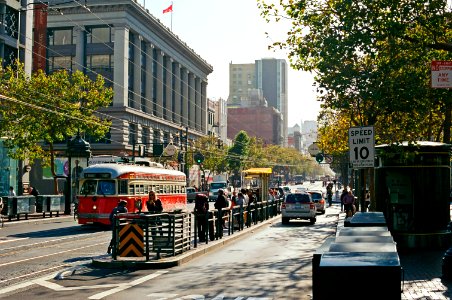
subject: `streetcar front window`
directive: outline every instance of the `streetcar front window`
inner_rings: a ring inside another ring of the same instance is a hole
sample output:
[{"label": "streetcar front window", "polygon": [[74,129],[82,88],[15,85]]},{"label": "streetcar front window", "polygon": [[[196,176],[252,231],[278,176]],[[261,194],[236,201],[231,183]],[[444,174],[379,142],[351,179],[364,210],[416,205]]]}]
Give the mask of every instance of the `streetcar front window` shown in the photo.
[{"label": "streetcar front window", "polygon": [[115,189],[115,181],[113,180],[100,180],[97,187],[98,188],[97,193],[97,194],[102,195],[114,195],[116,194]]},{"label": "streetcar front window", "polygon": [[97,181],[95,180],[85,180],[80,190],[80,194],[83,195],[95,195],[97,186]]}]

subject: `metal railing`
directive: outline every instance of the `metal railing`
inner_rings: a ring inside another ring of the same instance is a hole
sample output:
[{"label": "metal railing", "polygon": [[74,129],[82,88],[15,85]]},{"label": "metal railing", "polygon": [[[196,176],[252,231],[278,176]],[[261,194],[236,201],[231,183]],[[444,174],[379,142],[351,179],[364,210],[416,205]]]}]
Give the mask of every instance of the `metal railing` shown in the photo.
[{"label": "metal railing", "polygon": [[[146,261],[153,259],[160,259],[162,255],[169,256],[176,256],[198,246],[198,240],[205,241],[206,245],[210,241],[221,239],[224,235],[232,235],[234,232],[242,230],[274,217],[280,213],[281,200],[259,202],[246,206],[237,206],[220,210],[214,209],[201,214],[194,212],[166,213],[157,214],[139,213],[132,213],[118,214],[115,218],[113,223],[112,234],[113,243],[112,254],[113,259],[117,260],[119,256],[124,256],[124,249],[129,249],[128,246],[137,247],[133,243],[126,245],[130,238],[125,236],[124,229],[127,224],[136,224],[141,230],[137,238],[143,242],[142,249],[136,249],[142,251],[142,255]],[[200,225],[203,228],[202,237],[199,231]]]},{"label": "metal railing", "polygon": [[173,256],[184,252],[190,250],[192,237],[191,234],[191,213],[173,213],[151,214],[142,213],[138,214],[117,214],[114,220],[112,237],[113,241],[112,255],[114,260],[121,255],[122,248],[128,246],[126,241],[127,237],[122,235],[127,233],[120,234],[125,225],[132,224],[138,225],[142,229],[143,236],[136,237],[144,242],[143,254],[147,261],[151,260],[151,255],[154,254],[158,260],[162,254]]},{"label": "metal railing", "polygon": [[[196,249],[199,240],[208,244],[209,240],[212,241],[217,240],[222,238],[224,234],[231,235],[236,231],[239,231],[252,226],[276,216],[280,213],[281,200],[276,200],[272,201],[265,201],[253,203],[247,206],[237,206],[220,210],[214,209],[204,213],[200,213],[194,212],[195,219],[194,232],[194,246]],[[204,230],[200,235],[199,230],[200,226],[204,228]],[[202,221],[205,224],[197,224]]]}]

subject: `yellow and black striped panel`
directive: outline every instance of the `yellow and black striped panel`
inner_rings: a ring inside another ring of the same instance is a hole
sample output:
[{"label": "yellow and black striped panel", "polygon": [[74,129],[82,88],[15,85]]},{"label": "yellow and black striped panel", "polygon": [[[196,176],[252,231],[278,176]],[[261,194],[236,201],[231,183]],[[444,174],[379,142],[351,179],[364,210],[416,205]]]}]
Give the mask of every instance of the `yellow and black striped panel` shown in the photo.
[{"label": "yellow and black striped panel", "polygon": [[135,224],[127,224],[120,229],[119,236],[119,240],[120,238],[118,253],[120,257],[143,257],[144,253],[143,230],[139,225]]}]

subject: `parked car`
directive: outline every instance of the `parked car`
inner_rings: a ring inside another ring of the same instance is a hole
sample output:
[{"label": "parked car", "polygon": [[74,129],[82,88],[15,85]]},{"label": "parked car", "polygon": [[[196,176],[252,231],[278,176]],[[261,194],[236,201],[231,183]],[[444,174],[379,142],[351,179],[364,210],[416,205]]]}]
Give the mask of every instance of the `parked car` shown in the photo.
[{"label": "parked car", "polygon": [[308,191],[309,194],[311,194],[311,197],[315,204],[317,212],[320,212],[321,214],[325,214],[325,199],[322,192],[320,191]]},{"label": "parked car", "polygon": [[288,224],[291,219],[302,219],[309,220],[312,225],[316,222],[316,216],[317,212],[315,204],[310,194],[306,192],[297,192],[285,195],[284,200],[281,206],[282,222],[284,224]]}]

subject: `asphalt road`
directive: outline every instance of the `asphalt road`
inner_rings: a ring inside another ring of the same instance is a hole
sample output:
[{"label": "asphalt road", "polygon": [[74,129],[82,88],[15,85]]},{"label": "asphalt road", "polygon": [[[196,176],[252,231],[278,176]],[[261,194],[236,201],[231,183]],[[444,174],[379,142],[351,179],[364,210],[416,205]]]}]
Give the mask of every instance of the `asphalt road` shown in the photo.
[{"label": "asphalt road", "polygon": [[[133,299],[143,298],[152,300],[161,299],[249,299],[311,299],[311,261],[313,252],[317,249],[325,238],[335,232],[337,220],[338,206],[327,208],[326,215],[319,215],[315,226],[303,221],[295,221],[283,226],[278,218],[268,225],[238,240],[234,243],[205,254],[200,257],[180,266],[163,270],[110,270],[93,268],[88,262],[88,257],[105,254],[105,247],[110,237],[110,231],[94,231],[62,223],[59,229],[53,228],[44,229],[47,225],[31,234],[8,236],[8,238],[27,238],[37,242],[40,238],[37,232],[44,232],[44,239],[58,239],[57,235],[62,235],[72,241],[63,241],[45,246],[41,243],[26,250],[23,245],[17,245],[18,249],[9,250],[1,244],[0,252],[9,251],[9,256],[0,256],[0,270],[2,278],[4,269],[8,274],[4,280],[17,275],[12,269],[28,262],[30,271],[35,268],[57,268],[54,272],[45,271],[30,273],[27,279],[13,285],[5,281],[0,292],[0,298],[17,299]],[[19,260],[14,251],[20,255],[22,262],[13,262]],[[25,260],[27,251],[32,255]],[[66,264],[71,265],[61,268],[57,267]],[[19,240],[11,243],[25,243]]]}]

